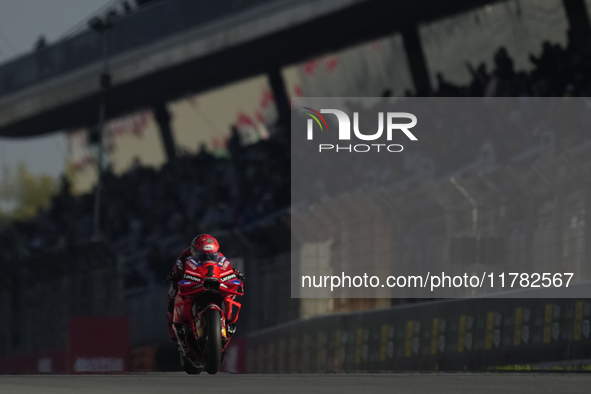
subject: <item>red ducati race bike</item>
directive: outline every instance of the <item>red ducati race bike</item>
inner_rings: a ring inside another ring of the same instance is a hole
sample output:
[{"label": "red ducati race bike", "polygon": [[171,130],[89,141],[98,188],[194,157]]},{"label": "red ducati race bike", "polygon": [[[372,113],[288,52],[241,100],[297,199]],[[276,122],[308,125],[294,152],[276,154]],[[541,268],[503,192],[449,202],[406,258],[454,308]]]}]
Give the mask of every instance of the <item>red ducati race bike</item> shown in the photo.
[{"label": "red ducati race bike", "polygon": [[178,283],[178,291],[175,302],[173,327],[179,343],[179,348],[183,370],[189,374],[199,374],[204,368],[210,375],[218,372],[224,355],[224,351],[230,340],[233,324],[237,321],[241,304],[235,301],[235,296],[243,296],[243,283],[232,269],[226,269],[215,262],[208,262],[198,264],[187,264],[183,277]]}]

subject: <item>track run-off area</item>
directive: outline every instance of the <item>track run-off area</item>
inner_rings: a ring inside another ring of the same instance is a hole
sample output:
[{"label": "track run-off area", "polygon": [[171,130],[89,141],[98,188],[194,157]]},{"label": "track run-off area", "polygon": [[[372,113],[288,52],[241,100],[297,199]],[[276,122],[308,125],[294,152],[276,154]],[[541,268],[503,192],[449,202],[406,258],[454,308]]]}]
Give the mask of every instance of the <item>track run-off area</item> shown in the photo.
[{"label": "track run-off area", "polygon": [[85,394],[106,393],[110,394],[185,393],[244,393],[263,394],[312,393],[336,393],[366,394],[387,393],[392,394],[421,393],[454,394],[459,393],[494,394],[507,393],[531,394],[550,393],[591,393],[591,374],[576,373],[572,374],[526,373],[447,373],[345,374],[311,375],[241,375],[221,373],[213,376],[205,374],[189,376],[183,373],[151,373],[147,374],[115,375],[28,375],[0,376],[0,394],[57,394],[68,393]]}]

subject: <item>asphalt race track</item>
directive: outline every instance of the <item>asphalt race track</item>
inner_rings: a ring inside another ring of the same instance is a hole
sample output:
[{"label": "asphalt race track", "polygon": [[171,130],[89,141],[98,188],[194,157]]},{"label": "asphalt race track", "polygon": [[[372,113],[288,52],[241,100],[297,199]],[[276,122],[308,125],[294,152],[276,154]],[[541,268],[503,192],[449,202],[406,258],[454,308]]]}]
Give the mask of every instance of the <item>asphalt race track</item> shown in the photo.
[{"label": "asphalt race track", "polygon": [[422,393],[452,394],[461,393],[494,394],[507,393],[531,394],[550,393],[591,393],[591,374],[528,374],[505,373],[477,374],[351,374],[325,375],[236,375],[228,374],[188,376],[183,373],[155,373],[149,374],[86,376],[40,375],[0,376],[0,394],[45,394],[70,393],[83,394],[106,393],[112,394],[179,393],[251,393],[255,394],[322,393],[347,393],[364,394],[387,393],[391,394]]}]

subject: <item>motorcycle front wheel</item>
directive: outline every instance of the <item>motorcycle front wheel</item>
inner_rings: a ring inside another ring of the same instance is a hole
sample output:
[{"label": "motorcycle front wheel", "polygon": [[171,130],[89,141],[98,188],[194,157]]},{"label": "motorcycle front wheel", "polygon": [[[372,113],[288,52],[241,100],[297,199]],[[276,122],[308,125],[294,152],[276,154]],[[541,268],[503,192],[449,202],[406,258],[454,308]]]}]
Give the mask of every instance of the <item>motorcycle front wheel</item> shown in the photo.
[{"label": "motorcycle front wheel", "polygon": [[216,374],[219,370],[221,362],[221,316],[219,310],[211,310],[205,311],[205,320],[206,324],[205,331],[206,335],[205,370],[210,374]]}]

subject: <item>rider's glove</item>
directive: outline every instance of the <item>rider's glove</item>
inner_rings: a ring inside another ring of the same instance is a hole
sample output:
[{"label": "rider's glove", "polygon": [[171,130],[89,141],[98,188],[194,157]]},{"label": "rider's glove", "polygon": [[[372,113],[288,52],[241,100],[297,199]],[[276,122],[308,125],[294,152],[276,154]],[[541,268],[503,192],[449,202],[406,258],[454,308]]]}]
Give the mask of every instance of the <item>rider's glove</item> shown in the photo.
[{"label": "rider's glove", "polygon": [[242,273],[237,269],[234,270],[236,275],[238,279],[243,280],[245,279],[245,277],[243,273]]}]

